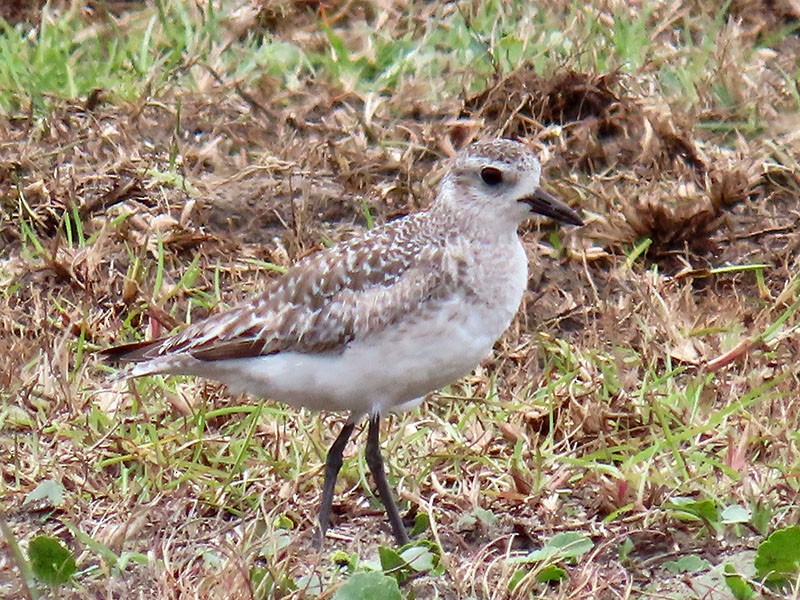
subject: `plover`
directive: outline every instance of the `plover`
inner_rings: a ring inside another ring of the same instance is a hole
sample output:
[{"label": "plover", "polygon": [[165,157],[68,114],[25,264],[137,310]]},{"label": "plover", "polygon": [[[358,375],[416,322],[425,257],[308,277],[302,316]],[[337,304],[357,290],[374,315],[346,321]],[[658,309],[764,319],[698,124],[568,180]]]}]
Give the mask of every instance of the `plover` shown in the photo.
[{"label": "plover", "polygon": [[426,395],[468,374],[487,356],[518,310],[527,282],[527,257],[516,228],[535,213],[574,225],[583,224],[579,214],[540,188],[540,162],[526,146],[516,141],[498,139],[474,143],[456,155],[429,209],[391,222],[301,260],[252,300],[191,325],[171,337],[114,347],[103,352],[111,358],[135,363],[126,376],[135,377],[156,374],[194,375],[223,382],[234,392],[247,392],[295,406],[350,414],[327,454],[316,544],[321,544],[328,526],[335,484],[342,462],[343,451],[359,419],[369,418],[366,459],[398,545],[409,541],[385,474],[379,439],[379,420],[384,413],[416,407]]}]

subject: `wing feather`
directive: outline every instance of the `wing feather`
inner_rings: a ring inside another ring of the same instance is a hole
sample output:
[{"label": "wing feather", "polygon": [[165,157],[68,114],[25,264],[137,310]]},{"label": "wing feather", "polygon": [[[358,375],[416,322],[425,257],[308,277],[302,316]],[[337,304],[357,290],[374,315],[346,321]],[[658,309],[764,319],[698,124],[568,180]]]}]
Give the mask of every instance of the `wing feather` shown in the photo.
[{"label": "wing feather", "polygon": [[199,360],[252,357],[286,351],[309,353],[340,352],[351,342],[390,327],[403,317],[416,312],[453,291],[454,274],[460,265],[450,265],[443,244],[419,243],[420,231],[412,231],[425,223],[416,215],[373,231],[354,241],[320,252],[301,261],[251,301],[188,327],[179,334],[137,349],[130,357],[114,355],[118,358],[139,361],[186,352]]}]

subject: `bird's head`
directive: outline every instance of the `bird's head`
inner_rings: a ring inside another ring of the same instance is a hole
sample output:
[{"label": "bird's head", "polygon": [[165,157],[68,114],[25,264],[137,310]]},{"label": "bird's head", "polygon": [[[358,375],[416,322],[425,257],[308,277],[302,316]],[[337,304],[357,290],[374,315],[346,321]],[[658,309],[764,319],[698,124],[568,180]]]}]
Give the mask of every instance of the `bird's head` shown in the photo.
[{"label": "bird's head", "polygon": [[536,214],[574,225],[583,225],[583,220],[577,212],[541,188],[540,184],[541,166],[535,155],[522,143],[506,139],[495,139],[475,143],[465,148],[455,157],[450,170],[443,180],[437,202],[444,210],[473,213],[488,227],[492,222],[500,226],[516,226],[526,219]]}]

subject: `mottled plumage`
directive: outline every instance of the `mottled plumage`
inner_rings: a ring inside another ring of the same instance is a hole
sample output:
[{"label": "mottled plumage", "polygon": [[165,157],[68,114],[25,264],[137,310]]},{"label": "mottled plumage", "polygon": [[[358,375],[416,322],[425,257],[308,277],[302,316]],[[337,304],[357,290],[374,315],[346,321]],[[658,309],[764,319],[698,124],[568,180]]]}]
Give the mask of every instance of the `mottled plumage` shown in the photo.
[{"label": "mottled plumage", "polygon": [[368,457],[398,541],[406,539],[382,472],[375,428],[382,412],[414,405],[426,394],[468,373],[488,354],[517,311],[527,280],[527,259],[516,229],[533,212],[578,225],[580,216],[539,189],[540,165],[532,153],[522,144],[504,139],[473,144],[455,158],[430,209],[384,225],[302,260],[249,302],[190,326],[177,335],[160,340],[112,349],[107,354],[135,363],[130,376],[165,373],[198,375],[227,383],[233,390],[246,391],[294,405],[318,409],[351,411],[351,418],[329,454],[320,520],[323,533],[341,453],[356,419],[367,413],[372,417]]},{"label": "mottled plumage", "polygon": [[341,352],[347,344],[392,326],[399,319],[420,310],[423,306],[455,291],[458,264],[449,264],[445,244],[431,229],[431,222],[420,213],[378,229],[329,250],[316,253],[299,262],[283,276],[271,282],[265,291],[244,304],[187,328],[178,335],[155,343],[136,359],[152,359],[185,353],[202,360],[249,357],[287,351],[307,353]]}]

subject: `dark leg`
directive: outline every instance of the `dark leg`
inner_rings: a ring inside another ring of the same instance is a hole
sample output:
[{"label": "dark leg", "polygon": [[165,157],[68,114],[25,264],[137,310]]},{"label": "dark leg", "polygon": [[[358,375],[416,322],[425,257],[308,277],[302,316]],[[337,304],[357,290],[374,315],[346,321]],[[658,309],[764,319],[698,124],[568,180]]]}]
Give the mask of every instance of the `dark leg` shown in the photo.
[{"label": "dark leg", "polygon": [[314,547],[321,548],[328,526],[334,491],[336,481],[343,462],[343,451],[354,429],[355,423],[351,417],[347,421],[327,453],[323,488],[319,513],[319,527],[318,534]]},{"label": "dark leg", "polygon": [[367,443],[365,456],[379,493],[380,498],[386,510],[397,543],[400,547],[410,541],[396,506],[385,474],[383,461],[380,450],[379,433],[379,427],[380,415],[374,415],[370,417]]}]

